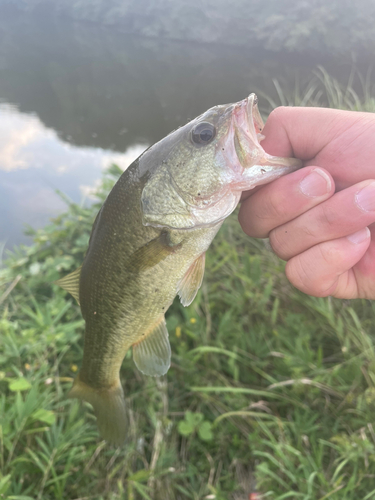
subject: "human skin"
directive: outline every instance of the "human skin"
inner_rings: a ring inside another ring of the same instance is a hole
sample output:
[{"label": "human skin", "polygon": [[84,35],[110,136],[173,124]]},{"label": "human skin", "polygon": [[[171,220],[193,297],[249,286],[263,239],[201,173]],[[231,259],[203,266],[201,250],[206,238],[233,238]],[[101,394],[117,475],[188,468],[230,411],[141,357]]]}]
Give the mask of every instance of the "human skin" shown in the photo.
[{"label": "human skin", "polygon": [[267,138],[261,143],[267,153],[278,156],[295,156],[303,161],[303,168],[256,190],[243,193],[239,219],[242,228],[249,236],[263,238],[268,237],[275,253],[286,261],[286,276],[295,287],[308,294],[319,297],[330,296],[341,298],[360,298],[375,299],[375,114],[319,108],[303,108],[279,107],[271,113],[262,132]]}]

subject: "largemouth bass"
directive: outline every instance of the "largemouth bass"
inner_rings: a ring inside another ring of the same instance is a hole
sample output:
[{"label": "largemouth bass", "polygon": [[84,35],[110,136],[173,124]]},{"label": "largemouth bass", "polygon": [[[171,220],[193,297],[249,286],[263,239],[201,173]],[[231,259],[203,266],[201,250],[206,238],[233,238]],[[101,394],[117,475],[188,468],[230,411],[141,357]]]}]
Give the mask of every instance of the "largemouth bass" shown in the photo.
[{"label": "largemouth bass", "polygon": [[185,307],[191,303],[201,285],[205,266],[205,253],[226,217],[235,209],[240,199],[241,192],[271,181],[300,167],[299,160],[274,157],[266,153],[261,146],[263,123],[257,107],[257,97],[252,94],[238,103],[214,107],[146,150],[122,175],[108,196],[97,216],[93,226],[86,256],[81,268],[57,282],[78,300],[86,323],[82,367],[68,396],[89,401],[93,406],[100,432],[104,438],[116,444],[123,443],[126,433],[124,397],[119,375],[124,356],[131,347],[135,364],[142,373],[153,376],[165,375],[170,365],[171,352],[164,315],[177,294]]}]

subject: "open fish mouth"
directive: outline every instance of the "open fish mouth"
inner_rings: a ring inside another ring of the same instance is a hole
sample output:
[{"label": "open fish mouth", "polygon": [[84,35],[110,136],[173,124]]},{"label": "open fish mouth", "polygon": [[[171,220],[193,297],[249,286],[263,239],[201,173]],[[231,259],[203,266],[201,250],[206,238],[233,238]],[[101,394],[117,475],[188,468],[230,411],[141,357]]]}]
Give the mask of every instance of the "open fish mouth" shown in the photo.
[{"label": "open fish mouth", "polygon": [[254,130],[253,131],[256,135],[259,143],[265,138],[261,133],[264,127],[264,123],[259,111],[257,104],[258,104],[258,99],[256,95],[252,93],[245,99],[246,103],[247,118],[250,126],[252,126]]},{"label": "open fish mouth", "polygon": [[302,164],[300,160],[293,158],[285,158],[273,156],[265,152],[260,143],[265,137],[262,133],[264,124],[257,105],[258,101],[256,94],[252,93],[245,99],[235,104],[232,113],[232,128],[234,149],[239,162],[241,166],[241,174],[239,177],[237,172],[236,179],[231,188],[242,190],[248,190],[258,185],[267,183],[281,176],[300,168]]}]

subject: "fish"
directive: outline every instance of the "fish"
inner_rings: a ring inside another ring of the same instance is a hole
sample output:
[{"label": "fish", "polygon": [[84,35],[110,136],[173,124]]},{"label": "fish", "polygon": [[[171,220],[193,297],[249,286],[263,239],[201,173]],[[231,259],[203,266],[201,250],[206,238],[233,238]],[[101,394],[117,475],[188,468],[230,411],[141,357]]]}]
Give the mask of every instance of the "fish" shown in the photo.
[{"label": "fish", "polygon": [[81,368],[68,395],[88,402],[92,404],[101,437],[118,446],[126,439],[126,412],[124,395],[119,373],[123,359],[130,348],[137,368],[145,375],[160,376],[167,374],[171,361],[171,351],[165,319],[165,314],[177,294],[185,307],[191,304],[201,286],[204,273],[206,252],[225,219],[234,211],[240,200],[242,192],[272,181],[300,167],[302,162],[294,158],[282,158],[268,155],[261,146],[263,125],[255,93],[236,103],[215,106],[150,147],[126,169],[112,189],[98,213],[93,225],[86,255],[81,266],[71,274],[56,282],[75,297],[80,305],[85,324],[83,360]]}]

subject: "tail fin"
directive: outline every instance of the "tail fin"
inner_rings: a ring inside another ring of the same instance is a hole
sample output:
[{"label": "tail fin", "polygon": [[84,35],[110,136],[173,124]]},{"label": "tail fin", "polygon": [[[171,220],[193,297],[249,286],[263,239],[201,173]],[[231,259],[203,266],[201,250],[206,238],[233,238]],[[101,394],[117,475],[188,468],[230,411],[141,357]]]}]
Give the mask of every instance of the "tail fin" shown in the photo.
[{"label": "tail fin", "polygon": [[126,433],[126,416],[124,394],[119,378],[115,385],[107,389],[96,389],[81,381],[78,375],[74,382],[74,384],[68,395],[69,398],[77,398],[89,402],[93,407],[97,420],[99,431],[102,437],[117,446],[121,445],[125,441]]}]

